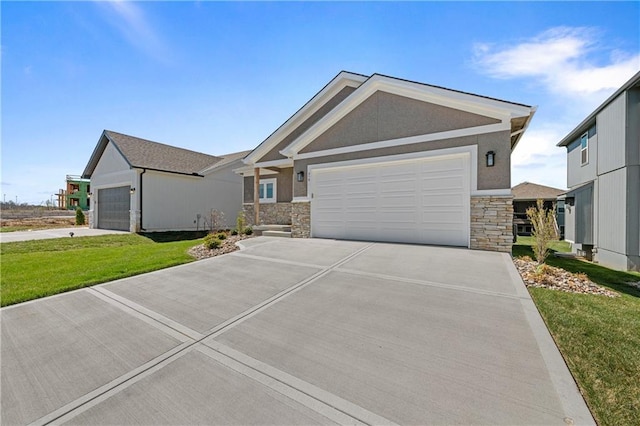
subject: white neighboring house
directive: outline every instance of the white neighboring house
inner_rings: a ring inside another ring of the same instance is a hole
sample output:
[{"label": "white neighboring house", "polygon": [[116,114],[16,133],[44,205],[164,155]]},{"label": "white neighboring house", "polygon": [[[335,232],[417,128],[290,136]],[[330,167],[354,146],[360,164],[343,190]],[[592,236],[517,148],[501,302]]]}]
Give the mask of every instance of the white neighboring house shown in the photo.
[{"label": "white neighboring house", "polygon": [[240,165],[247,151],[219,156],[213,156],[105,130],[102,134],[82,176],[91,180],[92,195],[89,216],[89,226],[93,228],[123,230],[133,232],[147,232],[177,230],[200,230],[209,228],[212,210],[221,211],[228,226],[233,225],[237,214],[242,208],[242,178],[232,171]]}]

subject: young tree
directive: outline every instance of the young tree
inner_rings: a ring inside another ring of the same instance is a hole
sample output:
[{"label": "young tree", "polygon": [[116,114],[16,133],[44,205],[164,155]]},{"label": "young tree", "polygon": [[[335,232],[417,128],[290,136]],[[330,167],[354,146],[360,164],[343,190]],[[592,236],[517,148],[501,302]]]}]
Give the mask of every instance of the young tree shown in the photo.
[{"label": "young tree", "polygon": [[558,235],[556,227],[555,214],[555,205],[549,210],[544,208],[543,200],[538,199],[535,207],[531,207],[526,210],[527,217],[531,221],[533,228],[534,245],[533,247],[534,255],[540,267],[544,263],[548,255],[549,244],[553,241],[558,240]]}]

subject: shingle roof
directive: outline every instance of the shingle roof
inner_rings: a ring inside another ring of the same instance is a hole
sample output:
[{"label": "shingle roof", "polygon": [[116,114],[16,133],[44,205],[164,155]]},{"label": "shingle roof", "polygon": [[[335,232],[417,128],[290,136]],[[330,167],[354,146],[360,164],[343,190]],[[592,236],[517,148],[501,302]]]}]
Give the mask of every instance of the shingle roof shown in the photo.
[{"label": "shingle roof", "polygon": [[223,158],[210,155],[151,141],[115,132],[111,131],[105,130],[104,134],[118,149],[132,167],[152,169],[178,173],[191,174],[198,173],[202,170],[210,166],[223,160]]},{"label": "shingle roof", "polygon": [[223,167],[235,161],[243,159],[247,155],[251,152],[251,150],[248,150],[229,154],[221,155],[221,160],[206,168],[202,170],[202,173],[210,172],[214,169],[218,169]]},{"label": "shingle roof", "polygon": [[528,182],[523,182],[512,188],[512,194],[515,200],[534,200],[541,199],[545,200],[551,199],[555,200],[559,195],[565,193],[565,190],[546,186]]}]

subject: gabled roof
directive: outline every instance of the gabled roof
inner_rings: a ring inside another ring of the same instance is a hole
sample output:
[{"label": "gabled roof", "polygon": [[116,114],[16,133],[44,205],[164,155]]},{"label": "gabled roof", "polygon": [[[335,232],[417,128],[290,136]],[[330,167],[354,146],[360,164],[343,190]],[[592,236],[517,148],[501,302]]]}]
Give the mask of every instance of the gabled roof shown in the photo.
[{"label": "gabled roof", "polygon": [[607,99],[577,126],[562,139],[556,146],[567,146],[576,139],[593,125],[598,114],[622,93],[631,88],[640,86],[640,71],[629,80]]},{"label": "gabled roof", "polygon": [[354,87],[358,87],[369,78],[360,74],[344,71],[342,71],[334,78],[276,130],[270,135],[243,160],[247,164],[252,164],[256,162],[267,153],[276,146],[293,130],[329,101],[335,95],[346,86]]},{"label": "gabled roof", "polygon": [[199,175],[201,171],[223,160],[223,158],[197,152],[106,130],[102,134],[96,147],[83,173],[83,178],[90,178],[109,142],[111,142],[132,168],[141,168],[181,174]]},{"label": "gabled roof", "polygon": [[207,167],[201,171],[201,174],[207,174],[224,167],[232,163],[243,159],[247,155],[251,152],[251,150],[248,150],[229,154],[221,155],[221,160]]},{"label": "gabled roof", "polygon": [[279,153],[291,159],[312,141],[323,133],[363,102],[378,90],[422,101],[428,102],[501,120],[511,131],[511,149],[513,149],[521,137],[535,112],[535,107],[468,93],[412,81],[400,79],[379,74],[373,74],[347,98]]},{"label": "gabled roof", "polygon": [[427,101],[501,119],[504,122],[510,123],[511,137],[511,148],[513,149],[521,137],[535,112],[535,107],[432,85],[376,74],[369,76],[343,71],[335,77],[319,92],[299,110],[266,139],[243,160],[245,164],[255,164],[281,142],[305,120],[324,105],[340,90],[348,85],[357,89],[294,141],[279,152],[290,159],[313,139],[329,128],[377,90],[382,89],[399,95]]},{"label": "gabled roof", "polygon": [[551,187],[528,182],[523,182],[512,188],[512,194],[514,198],[514,201],[533,200],[541,199],[546,200],[552,199],[554,200],[561,194],[565,193],[565,190]]}]

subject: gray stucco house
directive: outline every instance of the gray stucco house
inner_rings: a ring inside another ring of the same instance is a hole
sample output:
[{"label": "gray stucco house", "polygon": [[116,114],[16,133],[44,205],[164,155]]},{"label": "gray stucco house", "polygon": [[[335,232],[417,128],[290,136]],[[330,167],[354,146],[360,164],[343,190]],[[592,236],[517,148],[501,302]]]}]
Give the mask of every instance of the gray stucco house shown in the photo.
[{"label": "gray stucco house", "polygon": [[249,221],[255,224],[291,224],[292,237],[315,237],[447,245],[509,252],[511,248],[513,214],[510,175],[510,156],[536,110],[530,106],[377,74],[369,76],[342,71],[245,158],[245,166],[236,170],[244,177],[244,210]]},{"label": "gray stucco house", "polygon": [[607,266],[624,270],[640,270],[640,71],[610,97],[557,144],[567,149],[567,186],[570,190],[564,196],[566,205],[565,216],[565,240],[572,242],[572,250]]}]

